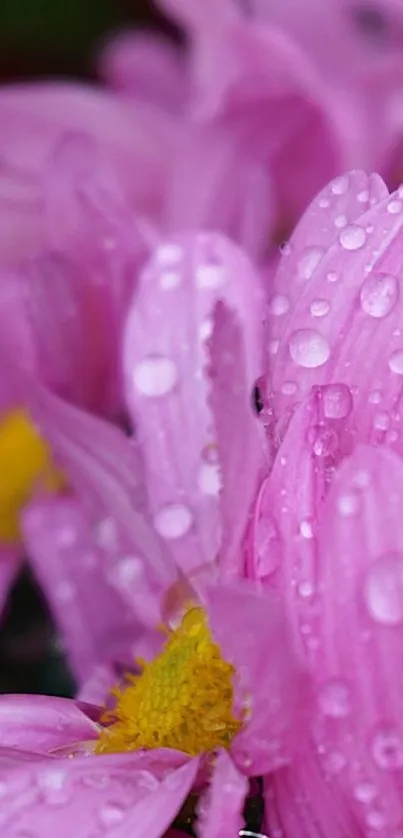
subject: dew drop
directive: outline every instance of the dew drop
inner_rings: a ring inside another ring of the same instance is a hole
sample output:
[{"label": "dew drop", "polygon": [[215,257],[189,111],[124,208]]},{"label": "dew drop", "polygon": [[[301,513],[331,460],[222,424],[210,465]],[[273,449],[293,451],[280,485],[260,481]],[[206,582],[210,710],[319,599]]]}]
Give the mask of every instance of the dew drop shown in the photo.
[{"label": "dew drop", "polygon": [[370,316],[376,318],[383,318],[390,314],[394,308],[398,300],[399,294],[399,288],[397,278],[391,275],[383,273],[378,273],[373,275],[369,275],[363,284],[360,294],[360,298],[362,309]]},{"label": "dew drop", "polygon": [[320,262],[325,252],[323,248],[315,247],[307,247],[302,253],[297,266],[298,277],[301,279],[307,280],[311,278],[316,268]]},{"label": "dew drop", "polygon": [[119,560],[113,568],[114,573],[113,574],[118,585],[124,589],[140,579],[143,574],[143,566],[141,560],[134,556],[129,555],[121,558]]},{"label": "dew drop", "polygon": [[315,425],[308,433],[308,442],[312,445],[312,449],[315,456],[320,457],[329,457],[336,453],[339,442],[337,433],[334,429],[326,425]]},{"label": "dew drop", "polygon": [[349,185],[349,180],[347,175],[342,175],[334,180],[331,185],[331,191],[337,195],[341,195],[346,193]]},{"label": "dew drop", "polygon": [[297,390],[297,385],[295,382],[291,381],[286,381],[281,385],[281,390],[282,394],[287,396],[291,396],[295,394]]},{"label": "dew drop", "polygon": [[333,384],[323,387],[323,405],[325,417],[329,419],[342,419],[349,415],[353,406],[353,402],[351,392],[347,385],[343,384]]},{"label": "dew drop", "polygon": [[300,533],[303,538],[308,539],[312,539],[313,537],[313,531],[312,524],[309,520],[305,520],[301,522],[300,527]]},{"label": "dew drop", "polygon": [[400,625],[403,620],[403,555],[399,553],[389,553],[379,559],[369,571],[366,578],[364,588],[364,595],[367,608],[372,618],[383,625],[392,626]]},{"label": "dew drop", "polygon": [[154,526],[161,536],[166,539],[174,539],[182,537],[188,532],[192,525],[193,521],[193,517],[188,507],[178,503],[173,503],[164,507],[155,515],[154,522]]},{"label": "dew drop", "polygon": [[325,364],[330,356],[330,347],[327,339],[320,333],[314,330],[308,329],[300,329],[291,336],[289,344],[289,349],[292,360],[299,366],[306,368],[316,368]]},{"label": "dew drop", "polygon": [[199,331],[199,336],[201,341],[204,342],[210,339],[213,333],[213,321],[211,318],[207,318],[200,324]]},{"label": "dew drop", "polygon": [[170,358],[156,355],[150,356],[139,362],[136,366],[133,373],[133,381],[136,388],[141,394],[150,397],[159,397],[165,395],[171,391],[177,382],[178,375],[175,363]]},{"label": "dew drop", "polygon": [[318,203],[319,207],[324,209],[329,207],[330,205],[330,201],[328,198],[324,197],[323,197],[319,199]]},{"label": "dew drop", "polygon": [[358,511],[359,507],[359,496],[355,493],[347,493],[340,496],[338,500],[338,509],[340,513],[343,517],[351,517],[355,515]]},{"label": "dew drop", "polygon": [[334,283],[338,281],[339,279],[339,274],[335,271],[329,271],[326,275],[327,280],[332,283]]},{"label": "dew drop", "polygon": [[290,242],[286,241],[280,245],[280,251],[283,256],[288,256],[291,254],[292,250],[292,246]]},{"label": "dew drop", "polygon": [[224,284],[226,277],[226,271],[223,265],[214,263],[199,264],[196,270],[196,281],[199,288],[206,289],[216,289],[220,287]]},{"label": "dew drop", "polygon": [[203,494],[211,496],[216,496],[219,494],[221,487],[221,474],[220,469],[217,463],[203,463],[200,468],[198,476],[198,485]]},{"label": "dew drop", "polygon": [[156,259],[159,264],[164,267],[168,266],[177,265],[183,259],[183,252],[181,247],[178,244],[166,242],[158,247],[156,253]]},{"label": "dew drop", "polygon": [[333,679],[325,683],[320,690],[318,697],[318,701],[320,709],[324,715],[336,719],[346,718],[351,712],[351,707],[350,692],[346,683],[339,679]]},{"label": "dew drop", "polygon": [[160,272],[159,281],[160,285],[163,290],[170,290],[175,288],[179,286],[181,282],[182,275],[179,271],[172,269],[166,269]]},{"label": "dew drop", "polygon": [[374,830],[383,830],[386,823],[386,818],[385,813],[378,809],[373,810],[368,812],[366,818],[366,822],[369,827]]},{"label": "dew drop", "polygon": [[382,431],[387,431],[390,426],[390,417],[388,413],[384,411],[376,413],[373,419],[373,426],[375,430]]},{"label": "dew drop", "polygon": [[364,191],[359,192],[357,196],[357,201],[361,203],[367,203],[369,199],[369,192],[366,190],[362,190]]},{"label": "dew drop", "polygon": [[273,340],[269,342],[268,346],[269,354],[273,356],[275,356],[278,352],[279,347],[280,345],[280,341],[278,340]]},{"label": "dew drop", "polygon": [[373,390],[369,395],[368,399],[369,403],[373,404],[377,404],[381,403],[383,397],[381,391],[377,390]]},{"label": "dew drop", "polygon": [[376,788],[374,784],[369,781],[362,780],[354,787],[353,792],[355,798],[358,802],[365,803],[370,803],[375,798],[376,794]]},{"label": "dew drop", "polygon": [[403,350],[396,350],[390,357],[388,363],[390,370],[394,373],[398,375],[403,375]]},{"label": "dew drop", "polygon": [[99,811],[99,818],[102,824],[107,827],[112,827],[116,825],[121,823],[125,815],[125,811],[122,806],[114,803],[110,803],[103,806]]},{"label": "dew drop", "polygon": [[330,309],[330,305],[328,301],[323,299],[317,299],[311,302],[310,308],[310,312],[312,316],[317,317],[321,317],[325,316],[329,313]]},{"label": "dew drop", "polygon": [[334,223],[335,227],[341,229],[347,226],[348,222],[348,220],[346,216],[342,214],[335,218]]},{"label": "dew drop", "polygon": [[303,599],[307,599],[312,598],[314,591],[313,585],[307,580],[306,580],[299,583],[297,590],[299,595]]},{"label": "dew drop", "polygon": [[289,307],[289,301],[287,297],[283,295],[276,295],[269,301],[269,313],[274,316],[282,316],[288,311]]},{"label": "dew drop", "polygon": [[274,522],[266,514],[258,519],[255,530],[255,561],[257,574],[259,579],[265,579],[274,572],[278,566],[281,556],[281,546],[279,536]]},{"label": "dew drop", "polygon": [[402,202],[398,200],[394,199],[387,204],[387,211],[391,214],[397,214],[401,212],[403,207]]},{"label": "dew drop", "polygon": [[326,754],[322,761],[324,769],[328,774],[335,775],[339,774],[345,767],[347,762],[346,757],[341,752],[333,751],[327,754]]},{"label": "dew drop", "polygon": [[339,236],[340,245],[346,250],[351,251],[357,250],[364,246],[366,239],[366,233],[364,229],[357,225],[349,225],[342,230]]}]

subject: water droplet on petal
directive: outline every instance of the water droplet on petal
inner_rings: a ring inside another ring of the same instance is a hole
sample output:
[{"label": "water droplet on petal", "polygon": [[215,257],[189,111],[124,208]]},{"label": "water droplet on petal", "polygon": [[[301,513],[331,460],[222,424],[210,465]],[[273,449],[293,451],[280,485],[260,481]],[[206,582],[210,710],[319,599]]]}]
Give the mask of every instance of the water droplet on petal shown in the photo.
[{"label": "water droplet on petal", "polygon": [[399,375],[403,375],[403,350],[396,350],[390,357],[388,363],[390,370],[394,373]]},{"label": "water droplet on petal", "polygon": [[334,283],[338,281],[339,279],[339,274],[335,271],[329,271],[326,275],[327,280],[332,283]]},{"label": "water droplet on petal", "polygon": [[288,256],[291,254],[292,250],[292,246],[290,242],[286,241],[280,245],[280,251],[283,256]]},{"label": "water droplet on petal", "polygon": [[328,341],[320,332],[310,329],[300,329],[291,336],[289,344],[289,349],[292,360],[299,366],[306,368],[316,368],[325,364],[329,358],[331,353]]},{"label": "water droplet on petal", "polygon": [[368,400],[371,404],[379,404],[382,400],[383,396],[381,392],[382,391],[376,390],[372,391],[369,395]]},{"label": "water droplet on petal", "polygon": [[349,185],[349,180],[347,175],[342,175],[334,180],[331,185],[331,190],[333,194],[340,195],[346,193]]},{"label": "water droplet on petal", "polygon": [[183,252],[181,246],[172,242],[171,243],[167,242],[158,247],[156,253],[156,261],[162,266],[167,267],[165,266],[177,265],[183,259]]},{"label": "water droplet on petal", "polygon": [[121,823],[125,815],[125,811],[122,806],[114,803],[110,803],[103,806],[99,811],[99,818],[102,824],[107,827],[112,827],[116,825]]},{"label": "water droplet on petal", "polygon": [[205,495],[216,496],[219,494],[221,487],[221,472],[218,464],[203,463],[200,468],[198,478],[198,486]]},{"label": "water droplet on petal", "polygon": [[177,382],[178,375],[175,363],[167,357],[155,355],[146,358],[138,363],[133,372],[133,382],[138,391],[143,395],[150,397],[159,397],[167,394],[173,389]]},{"label": "water droplet on petal", "polygon": [[375,785],[371,782],[362,780],[354,787],[353,792],[354,796],[356,800],[362,803],[369,803],[373,800],[376,795],[376,789]]},{"label": "water droplet on petal", "polygon": [[309,520],[305,520],[301,522],[300,527],[300,533],[302,537],[308,539],[312,539],[313,537],[313,531],[312,524]]},{"label": "water droplet on petal", "polygon": [[314,590],[313,586],[311,582],[307,580],[299,582],[297,590],[300,597],[304,599],[307,599],[313,596]]},{"label": "water droplet on petal", "polygon": [[225,268],[222,264],[210,263],[212,264],[207,263],[198,265],[196,272],[196,282],[199,287],[205,289],[216,289],[222,286],[226,278],[226,272]]},{"label": "water droplet on petal", "polygon": [[387,412],[383,411],[376,414],[373,419],[373,426],[375,430],[382,431],[387,431],[390,426],[390,417]]},{"label": "water droplet on petal", "polygon": [[294,382],[290,381],[286,381],[281,385],[281,390],[282,394],[287,396],[291,396],[295,394],[297,390],[297,384]]},{"label": "water droplet on petal", "polygon": [[337,432],[332,428],[326,425],[316,425],[308,431],[308,442],[312,445],[312,449],[315,456],[320,457],[329,457],[336,453],[339,443]]},{"label": "water droplet on petal", "polygon": [[255,542],[254,559],[257,573],[259,578],[263,579],[271,575],[278,566],[282,553],[281,545],[276,526],[272,520],[266,514],[259,518],[256,524],[255,535]]},{"label": "water droplet on petal", "polygon": [[297,270],[299,278],[307,280],[311,278],[316,268],[320,262],[325,252],[323,248],[315,247],[307,247],[302,253],[298,263]]},{"label": "water droplet on petal", "polygon": [[364,190],[359,193],[358,192],[357,198],[358,202],[363,203],[364,203],[368,202],[369,198],[369,192],[366,190]]},{"label": "water droplet on petal", "polygon": [[178,271],[173,269],[166,269],[161,271],[159,277],[159,281],[160,285],[163,290],[170,290],[175,288],[179,286],[181,282],[182,278],[182,274]]},{"label": "water droplet on petal", "polygon": [[346,417],[352,411],[353,403],[351,392],[347,385],[343,384],[332,384],[324,387],[323,390],[323,405],[325,417],[329,419],[341,419]]},{"label": "water droplet on petal", "polygon": [[271,315],[276,316],[280,316],[284,314],[288,311],[289,307],[289,301],[287,297],[283,295],[276,295],[269,301],[269,311]]},{"label": "water droplet on petal", "polygon": [[312,316],[317,317],[321,317],[325,316],[329,313],[330,309],[330,305],[328,301],[323,299],[316,299],[311,303],[310,308],[310,312]]},{"label": "water droplet on petal", "polygon": [[159,534],[166,539],[174,539],[182,537],[188,532],[192,525],[193,521],[193,517],[188,507],[178,503],[172,503],[162,508],[155,516],[154,521],[154,525]]},{"label": "water droplet on petal", "polygon": [[204,342],[210,339],[212,335],[213,331],[213,321],[211,318],[207,318],[200,324],[199,331],[199,336],[201,341]]},{"label": "water droplet on petal", "polygon": [[401,201],[394,199],[392,199],[387,205],[387,211],[392,214],[397,214],[401,212],[403,207],[403,205]]},{"label": "water droplet on petal", "polygon": [[364,246],[366,239],[366,233],[364,229],[357,225],[349,225],[343,229],[339,236],[339,240],[342,247],[346,250],[352,251],[357,250]]},{"label": "water droplet on petal", "polygon": [[350,692],[346,683],[339,679],[332,679],[322,686],[319,693],[318,700],[319,706],[323,714],[329,717],[338,719],[347,717],[351,712],[351,705]]},{"label": "water droplet on petal", "polygon": [[273,340],[269,342],[268,346],[269,354],[273,356],[277,354],[280,345],[280,341],[278,340]]},{"label": "water droplet on petal", "polygon": [[340,229],[345,227],[348,223],[348,219],[345,215],[341,214],[335,218],[334,223],[335,227]]},{"label": "water droplet on petal", "polygon": [[384,827],[387,821],[385,813],[378,809],[374,810],[368,812],[365,819],[368,826],[373,830],[383,830]]},{"label": "water droplet on petal", "polygon": [[347,493],[340,496],[338,500],[338,507],[340,514],[345,517],[349,517],[353,516],[358,512],[359,508],[359,496],[355,493]]},{"label": "water droplet on petal", "polygon": [[364,595],[367,608],[372,618],[383,625],[392,626],[398,626],[403,620],[403,555],[398,553],[389,553],[379,559],[369,571],[366,578],[364,588]]},{"label": "water droplet on petal", "polygon": [[394,308],[398,300],[399,294],[399,288],[397,278],[391,275],[383,273],[379,273],[369,275],[363,284],[360,294],[361,305],[364,311],[370,316],[376,318],[383,318],[390,314]]}]

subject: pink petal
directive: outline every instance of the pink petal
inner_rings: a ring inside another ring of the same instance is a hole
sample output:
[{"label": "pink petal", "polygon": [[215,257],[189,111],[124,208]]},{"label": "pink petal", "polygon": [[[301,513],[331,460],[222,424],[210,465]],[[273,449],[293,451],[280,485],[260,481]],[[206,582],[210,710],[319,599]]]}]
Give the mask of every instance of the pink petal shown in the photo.
[{"label": "pink petal", "polygon": [[45,754],[56,748],[63,747],[71,742],[97,738],[97,726],[85,715],[78,708],[75,702],[69,699],[26,695],[0,696],[0,737],[2,747]]},{"label": "pink petal", "polygon": [[101,143],[106,159],[110,161],[129,200],[150,207],[158,202],[169,159],[176,137],[176,130],[167,115],[148,105],[137,102],[136,107],[125,103],[112,95],[89,86],[54,83],[40,83],[33,85],[15,85],[3,88],[0,95],[0,111],[3,128],[0,149],[1,155],[10,166],[20,167],[28,173],[40,174],[56,141],[67,131],[79,131],[87,133]]},{"label": "pink petal", "polygon": [[246,369],[246,349],[239,324],[224,303],[218,303],[215,310],[213,332],[209,348],[210,354],[210,374],[212,387],[210,401],[216,431],[222,484],[221,495],[221,529],[220,574],[239,575],[242,571],[242,560],[241,543],[249,518],[251,505],[256,492],[258,473],[263,460],[263,449],[259,425],[251,407],[251,382]]},{"label": "pink petal", "polygon": [[[50,442],[58,459],[87,509],[99,523],[105,519],[114,519],[119,537],[119,545],[128,557],[138,557],[139,569],[144,568],[144,578],[141,570],[138,588],[139,601],[146,596],[146,610],[154,604],[150,583],[164,587],[177,580],[177,572],[163,543],[147,521],[147,504],[144,491],[141,461],[138,449],[115,427],[62,401],[38,386],[33,381],[26,379],[24,383],[30,407],[46,439]],[[132,586],[131,593],[136,594]]]},{"label": "pink petal", "polygon": [[173,161],[171,179],[167,192],[164,219],[167,230],[186,230],[193,231],[200,228],[219,230],[224,232],[246,249],[249,254],[260,259],[266,254],[275,222],[273,200],[272,174],[259,159],[245,149],[231,126],[197,124],[185,133]]},{"label": "pink petal", "polygon": [[108,363],[101,350],[101,338],[96,295],[87,275],[75,262],[59,253],[46,253],[23,265],[21,271],[2,276],[0,300],[0,320],[2,324],[2,335],[8,343],[11,352],[20,359],[27,369],[32,370],[45,382],[67,398],[99,409],[105,400],[102,384],[108,373]]},{"label": "pink petal", "polygon": [[[399,428],[396,410],[401,396],[401,382],[400,363],[403,346],[401,336],[401,298],[399,272],[400,246],[400,233],[403,221],[403,205],[399,191],[372,208],[357,223],[345,226],[314,272],[301,295],[284,332],[274,365],[272,383],[275,412],[279,416],[307,394],[312,385],[341,383],[350,388],[355,403],[350,419],[359,437],[379,443],[386,440],[399,446]],[[322,314],[318,318],[318,305]]]},{"label": "pink petal", "polygon": [[316,739],[322,750],[339,752],[341,766],[338,779],[347,794],[364,830],[376,824],[377,834],[385,838],[394,834],[403,821],[402,791],[403,739],[402,702],[403,676],[400,664],[403,620],[403,595],[402,591],[403,545],[402,507],[403,497],[403,464],[396,455],[386,449],[359,447],[335,476],[320,526],[319,543],[321,556],[318,630],[319,646],[315,673],[318,713],[316,721]]},{"label": "pink petal", "polygon": [[241,713],[243,708],[247,708],[245,728],[235,738],[231,746],[231,754],[239,767],[250,776],[256,776],[272,770],[288,761],[297,743],[296,723],[306,711],[305,681],[297,655],[293,646],[283,609],[277,597],[270,591],[262,592],[240,583],[224,586],[210,586],[206,591],[208,613],[213,635],[221,647],[223,655],[236,668],[235,697],[235,712]]},{"label": "pink petal", "polygon": [[[265,800],[266,828],[269,836],[278,834],[287,838],[340,838],[345,835],[351,838],[362,838],[363,834],[343,794],[336,785],[337,761],[337,754],[327,753],[323,755],[323,761],[326,768],[320,764],[320,758],[309,743],[303,747],[290,766],[284,767],[265,779]],[[333,765],[334,774],[330,773]]]},{"label": "pink petal", "polygon": [[165,540],[179,565],[187,572],[214,561],[220,544],[220,509],[218,464],[220,459],[208,397],[210,384],[205,369],[208,358],[206,342],[211,335],[214,323],[212,317],[217,300],[223,300],[239,321],[244,343],[244,381],[238,402],[243,403],[245,392],[250,392],[260,366],[260,308],[261,292],[259,280],[244,254],[223,237],[215,234],[201,234],[168,241],[161,245],[143,274],[128,318],[124,356],[127,401],[145,460],[147,488],[156,529]]},{"label": "pink petal", "polygon": [[244,824],[242,815],[244,804],[248,789],[248,781],[245,776],[241,775],[232,761],[227,751],[221,751],[216,758],[209,790],[204,796],[200,804],[197,835],[201,838],[234,838],[239,832]]},{"label": "pink petal", "polygon": [[141,838],[160,838],[174,819],[191,788],[197,772],[199,760],[193,760],[174,770],[165,770],[160,780],[154,771],[153,758],[128,754],[82,757],[60,761],[57,766],[45,764],[14,770],[2,778],[2,804],[0,822],[3,838],[10,838],[35,826],[35,835],[46,838],[54,835],[56,829],[60,838],[88,838],[98,835],[110,834],[114,838],[126,838],[129,834]]},{"label": "pink petal", "polygon": [[[303,294],[305,286],[324,256],[327,250],[338,237],[343,226],[353,223],[370,208],[388,195],[387,188],[378,175],[367,176],[364,172],[358,170],[349,173],[345,182],[342,178],[327,185],[312,202],[297,225],[290,240],[282,249],[282,258],[272,285],[272,294],[269,300],[269,315],[267,319],[267,331],[269,356],[277,350],[278,342],[291,316],[298,298]],[[317,317],[324,308],[316,305]]]},{"label": "pink petal", "polygon": [[[90,526],[83,511],[77,501],[68,497],[34,501],[25,510],[23,517],[23,530],[24,540],[35,575],[45,595],[62,636],[68,658],[80,683],[87,679],[94,667],[102,661],[108,662],[122,656],[131,661],[133,654],[133,641],[141,631],[140,625],[128,603],[128,597],[122,591],[126,582],[130,586],[130,569],[133,564],[137,576],[134,559],[130,560],[128,556],[120,555],[102,543],[102,537],[108,525],[108,520],[98,531]],[[109,527],[113,531],[113,522],[109,520]]]},{"label": "pink petal", "polygon": [[108,84],[120,91],[147,102],[151,102],[169,111],[177,112],[184,106],[188,94],[186,74],[186,63],[178,48],[166,38],[147,31],[129,30],[119,34],[108,43],[100,57],[100,72]]}]

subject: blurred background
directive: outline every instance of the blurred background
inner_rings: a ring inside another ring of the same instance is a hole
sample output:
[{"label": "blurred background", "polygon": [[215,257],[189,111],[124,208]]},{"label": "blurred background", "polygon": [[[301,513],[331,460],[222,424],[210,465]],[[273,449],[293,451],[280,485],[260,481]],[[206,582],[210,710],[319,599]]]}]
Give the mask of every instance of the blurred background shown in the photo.
[{"label": "blurred background", "polygon": [[[71,0],[67,3],[54,3],[49,0],[0,0],[0,79],[1,83],[35,77],[62,76],[76,78],[94,78],[94,58],[107,35],[123,28],[149,26],[175,34],[146,0]],[[44,599],[27,569],[22,574],[14,586],[0,624],[0,692],[26,692],[70,696],[74,691],[74,682],[65,662],[63,650]]]}]

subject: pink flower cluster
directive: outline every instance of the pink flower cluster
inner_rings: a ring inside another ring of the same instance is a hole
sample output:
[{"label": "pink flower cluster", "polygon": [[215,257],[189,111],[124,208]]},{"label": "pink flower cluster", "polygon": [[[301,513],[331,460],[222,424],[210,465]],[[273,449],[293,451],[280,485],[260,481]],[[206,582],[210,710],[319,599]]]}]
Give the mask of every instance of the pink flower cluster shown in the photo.
[{"label": "pink flower cluster", "polygon": [[[0,698],[0,833],[3,838],[158,838],[175,834],[170,828],[193,788],[199,797],[196,831],[200,838],[234,838],[244,826],[243,810],[252,778],[262,778],[265,809],[261,830],[272,838],[400,838],[403,834],[403,446],[401,405],[403,381],[403,190],[388,191],[398,173],[403,126],[400,82],[403,15],[397,0],[381,0],[376,7],[356,2],[305,2],[164,0],[188,32],[188,53],[137,34],[110,44],[100,64],[115,93],[56,84],[0,90],[1,155],[0,206],[0,297],[1,409],[21,404],[34,419],[67,480],[59,495],[38,492],[21,511],[21,532],[27,553],[56,618],[81,690],[76,700],[20,696]],[[196,756],[162,748],[114,754],[92,754],[100,729],[100,710],[118,673],[130,669],[137,654],[150,659],[162,648],[158,624],[174,620],[182,590],[205,609],[214,639],[234,671],[234,708],[248,713],[228,749]],[[0,576],[4,597],[20,548],[4,550]],[[274,245],[278,231],[301,216],[279,259]]]}]

